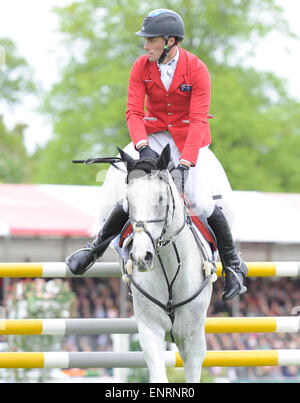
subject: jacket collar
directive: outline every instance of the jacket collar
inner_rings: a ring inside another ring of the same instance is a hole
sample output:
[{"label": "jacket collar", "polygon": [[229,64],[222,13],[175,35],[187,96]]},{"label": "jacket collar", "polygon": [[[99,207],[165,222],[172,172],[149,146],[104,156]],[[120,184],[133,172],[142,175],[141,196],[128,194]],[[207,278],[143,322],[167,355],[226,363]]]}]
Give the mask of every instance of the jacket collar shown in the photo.
[{"label": "jacket collar", "polygon": [[185,50],[179,47],[179,59],[177,65],[169,91],[170,92],[174,91],[178,86],[184,82],[184,76],[186,75],[187,69],[187,59],[186,55]]}]

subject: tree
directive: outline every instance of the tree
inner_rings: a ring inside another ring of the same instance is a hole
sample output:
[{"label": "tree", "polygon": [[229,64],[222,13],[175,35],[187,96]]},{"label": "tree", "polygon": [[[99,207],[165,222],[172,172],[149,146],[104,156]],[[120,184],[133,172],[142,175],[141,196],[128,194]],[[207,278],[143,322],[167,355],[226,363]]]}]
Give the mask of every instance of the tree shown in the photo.
[{"label": "tree", "polygon": [[300,104],[288,98],[281,81],[273,75],[268,73],[263,74],[250,69],[243,69],[235,67],[230,69],[221,68],[213,81],[213,94],[211,106],[211,111],[216,116],[211,125],[214,140],[212,148],[220,160],[229,177],[233,189],[246,190],[277,191],[299,192],[299,155],[298,151],[300,146],[299,117]]},{"label": "tree", "polygon": [[23,133],[26,126],[21,124],[17,124],[14,129],[10,131],[6,129],[1,116],[0,117],[0,182],[13,183],[21,183],[28,180],[30,178],[31,174],[30,158],[27,154],[23,139],[24,141]]},{"label": "tree", "polygon": [[34,92],[36,88],[31,78],[32,73],[24,58],[20,57],[17,53],[16,47],[12,41],[8,39],[0,39],[0,45],[2,60],[0,67],[0,161],[0,181],[14,183],[18,183],[30,180],[31,174],[31,161],[27,153],[24,143],[24,131],[27,126],[23,123],[17,123],[12,130],[8,130],[4,124],[3,117],[5,108],[9,107],[11,108],[22,101],[22,95],[26,93],[30,93]]},{"label": "tree", "polygon": [[22,101],[21,94],[34,92],[37,88],[32,80],[32,71],[23,57],[19,56],[15,45],[9,38],[0,38],[0,45],[2,57],[3,59],[0,68],[0,86],[1,102],[11,106],[21,102]]},{"label": "tree", "polygon": [[[211,123],[213,138],[212,148],[224,166],[234,189],[298,191],[297,173],[299,160],[287,144],[291,141],[294,146],[298,144],[298,125],[299,104],[288,97],[281,80],[269,73],[260,74],[253,69],[243,67],[241,62],[255,49],[255,43],[275,28],[286,35],[291,35],[280,8],[276,6],[274,0],[225,0],[221,2],[206,0],[173,0],[164,2],[164,7],[178,11],[183,17],[186,27],[186,36],[182,45],[188,50],[198,55],[208,66],[212,80],[212,96],[211,111],[216,117]],[[95,184],[95,170],[72,166],[71,159],[116,154],[116,145],[123,146],[130,141],[125,120],[125,111],[129,71],[134,60],[143,53],[142,42],[134,36],[149,9],[148,2],[133,0],[115,0],[108,2],[93,0],[88,2],[78,1],[65,8],[55,10],[61,18],[60,30],[65,35],[66,45],[70,53],[70,59],[62,73],[62,80],[54,86],[46,98],[44,110],[53,117],[54,136],[46,148],[39,153],[39,163],[42,168],[38,180],[61,183]],[[152,0],[151,9],[162,7],[160,1]],[[283,161],[288,158],[288,166],[284,166]],[[274,158],[281,162],[277,167]]]}]

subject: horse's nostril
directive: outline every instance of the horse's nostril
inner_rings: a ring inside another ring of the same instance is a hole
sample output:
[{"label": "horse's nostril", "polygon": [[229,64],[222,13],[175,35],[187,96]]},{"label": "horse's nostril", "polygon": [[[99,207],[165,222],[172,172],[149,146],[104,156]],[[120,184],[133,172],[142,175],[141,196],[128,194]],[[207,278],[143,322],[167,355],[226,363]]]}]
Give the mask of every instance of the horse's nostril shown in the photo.
[{"label": "horse's nostril", "polygon": [[144,262],[151,262],[153,259],[153,254],[151,252],[147,252],[144,260],[146,261]]}]

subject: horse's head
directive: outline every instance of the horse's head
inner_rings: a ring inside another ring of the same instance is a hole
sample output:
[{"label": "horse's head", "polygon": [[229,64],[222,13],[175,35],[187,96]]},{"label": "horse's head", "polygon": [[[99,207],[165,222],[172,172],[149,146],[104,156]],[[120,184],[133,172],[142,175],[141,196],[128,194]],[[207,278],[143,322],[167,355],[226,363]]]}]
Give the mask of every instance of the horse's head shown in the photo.
[{"label": "horse's head", "polygon": [[132,247],[130,254],[131,259],[140,271],[151,271],[154,267],[155,250],[160,239],[161,240],[167,228],[170,209],[170,201],[173,206],[172,199],[173,197],[169,181],[169,175],[167,169],[170,158],[170,148],[168,144],[157,159],[147,158],[139,160],[135,160],[123,151],[119,149],[122,160],[126,165],[128,174],[127,179],[128,187],[127,196],[130,218],[134,231]]}]

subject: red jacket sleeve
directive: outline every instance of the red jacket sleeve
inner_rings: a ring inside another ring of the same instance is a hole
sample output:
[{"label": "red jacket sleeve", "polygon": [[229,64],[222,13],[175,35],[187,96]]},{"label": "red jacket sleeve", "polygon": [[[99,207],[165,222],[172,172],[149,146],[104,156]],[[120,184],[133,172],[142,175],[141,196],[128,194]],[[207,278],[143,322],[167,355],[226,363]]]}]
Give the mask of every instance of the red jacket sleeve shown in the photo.
[{"label": "red jacket sleeve", "polygon": [[196,164],[199,151],[199,149],[207,144],[207,137],[210,137],[208,120],[211,86],[209,73],[206,65],[197,58],[194,68],[191,71],[191,76],[192,92],[190,104],[190,114],[189,118],[190,122],[189,131],[181,154],[181,158]]},{"label": "red jacket sleeve", "polygon": [[142,73],[139,67],[139,58],[134,64],[131,70],[129,80],[127,103],[126,118],[130,136],[135,146],[139,141],[148,139],[143,119],[145,115],[145,86],[143,80]]}]

